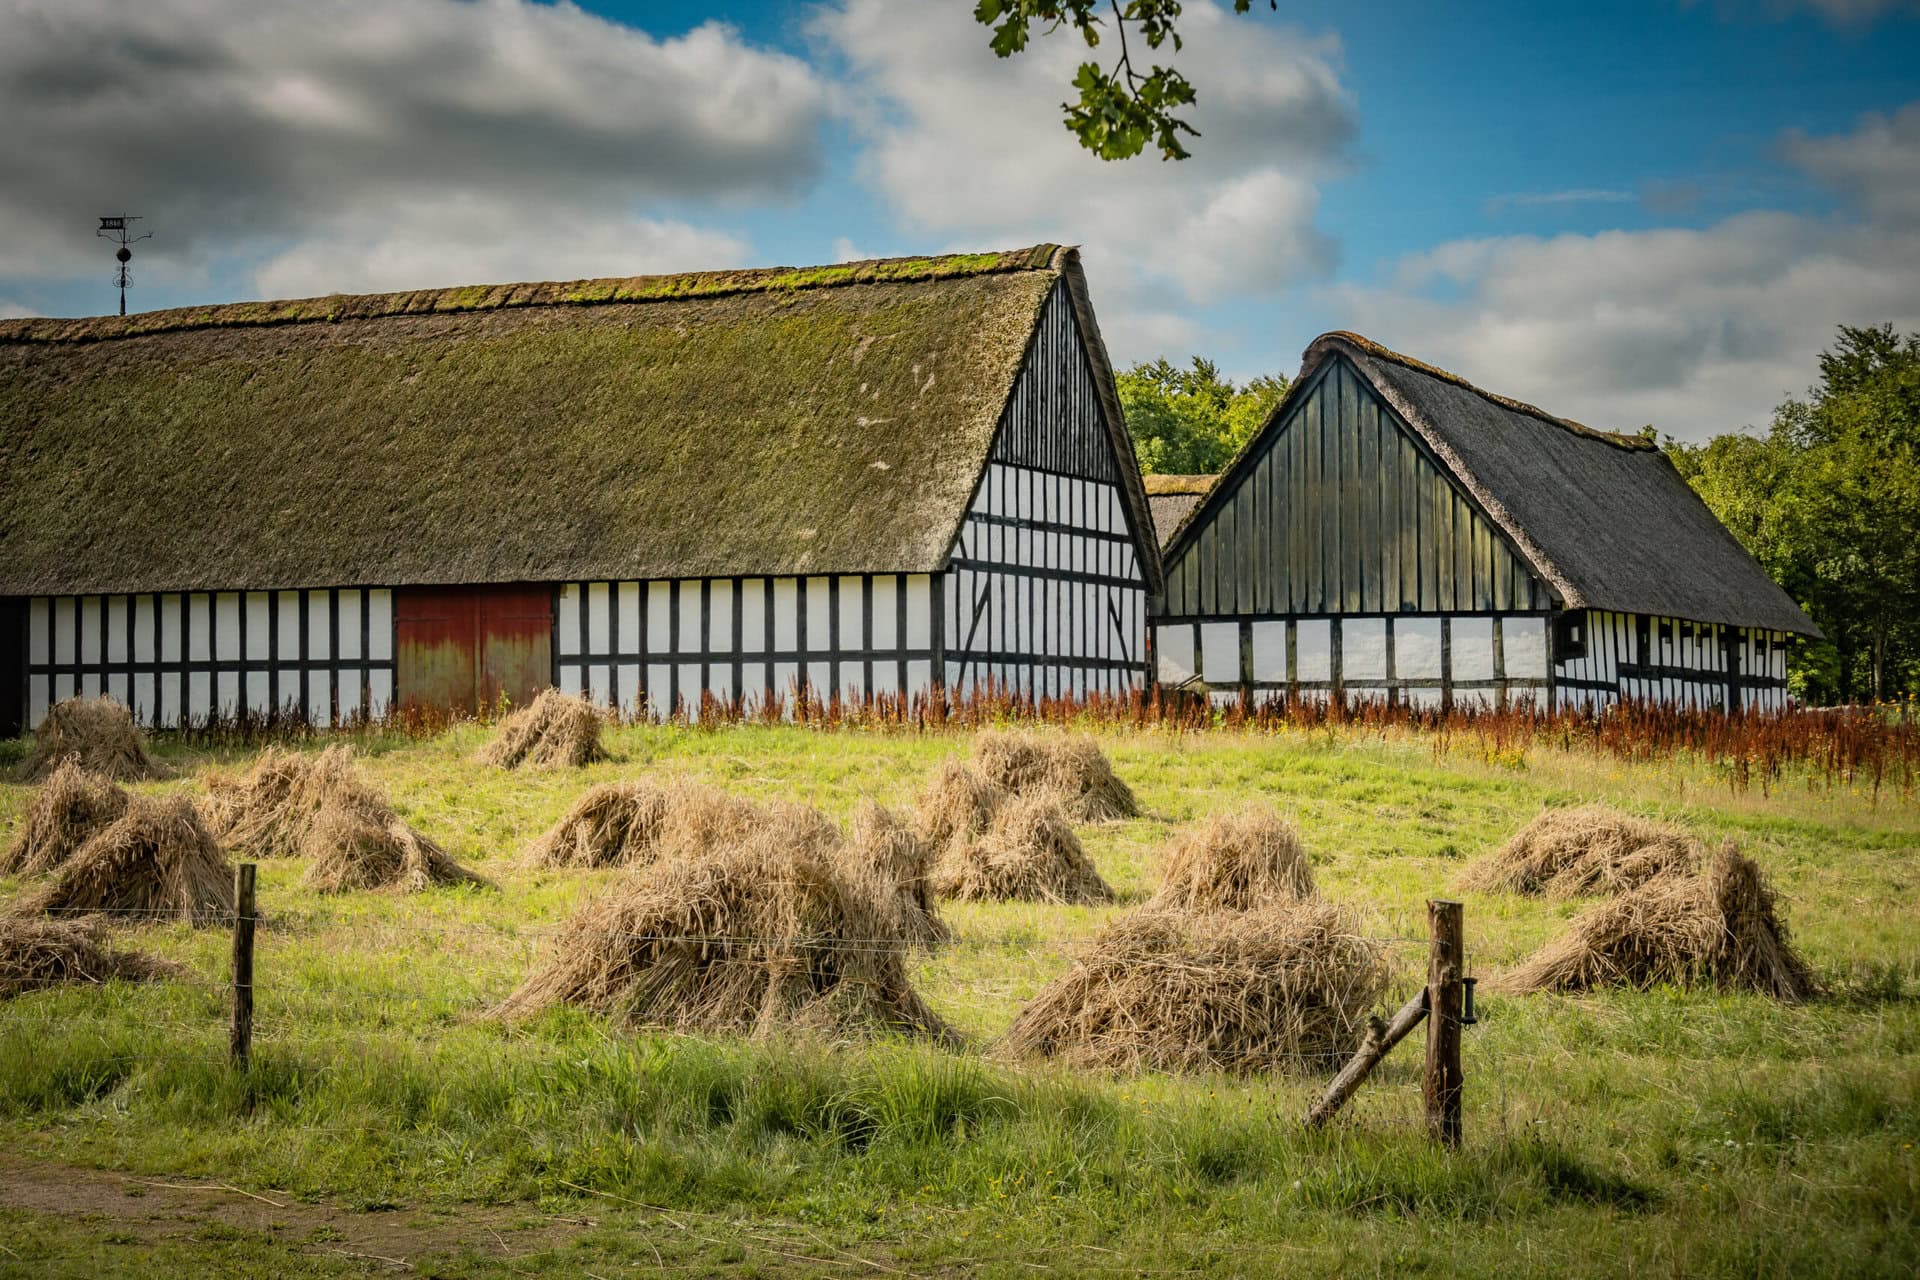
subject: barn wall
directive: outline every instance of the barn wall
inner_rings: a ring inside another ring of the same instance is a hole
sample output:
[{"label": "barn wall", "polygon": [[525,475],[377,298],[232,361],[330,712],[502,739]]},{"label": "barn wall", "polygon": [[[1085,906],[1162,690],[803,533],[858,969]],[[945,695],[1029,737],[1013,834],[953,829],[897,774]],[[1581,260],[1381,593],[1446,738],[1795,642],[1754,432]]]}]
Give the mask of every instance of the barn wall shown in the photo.
[{"label": "barn wall", "polygon": [[0,597],[0,738],[18,737],[26,728],[26,703],[28,680],[26,661],[27,635],[27,601],[16,597]]},{"label": "barn wall", "polygon": [[1552,608],[1554,596],[1512,549],[1505,537],[1344,359],[1323,364],[1256,455],[1235,468],[1179,550],[1166,558],[1165,616],[1176,619],[1345,615],[1534,613]]},{"label": "barn wall", "polygon": [[937,638],[934,575],[840,575],[567,583],[555,592],[555,681],[563,691],[585,694],[632,717],[664,718],[678,711],[697,717],[703,694],[758,706],[769,696],[859,699],[870,694],[924,694],[931,685]]},{"label": "barn wall", "polygon": [[1577,643],[1557,658],[1554,676],[1559,699],[1568,705],[1604,708],[1628,700],[1700,709],[1780,710],[1786,706],[1786,657],[1792,638],[1784,633],[1617,612],[1593,611],[1575,617],[1580,629]]},{"label": "barn wall", "polygon": [[1473,702],[1499,706],[1526,699],[1544,707],[1548,696],[1549,620],[1545,615],[1477,614],[1437,615],[1378,614],[1157,624],[1156,637],[1160,682],[1176,685],[1198,678],[1220,698],[1236,697],[1243,686],[1260,698],[1288,691],[1381,700],[1424,708]]},{"label": "barn wall", "polygon": [[52,703],[71,696],[107,694],[129,705],[142,724],[166,728],[240,714],[303,713],[314,723],[331,724],[358,716],[383,717],[391,704],[394,686],[394,633],[392,592],[381,587],[281,591],[34,597],[26,604],[27,721],[36,726]]},{"label": "barn wall", "polygon": [[1120,693],[1141,687],[1147,675],[1146,583],[1141,558],[1153,531],[1136,527],[1119,485],[1123,461],[1117,456],[1065,285],[1051,295],[996,434],[989,463],[956,538],[942,588],[945,682],[958,693],[992,687],[1031,698]]}]

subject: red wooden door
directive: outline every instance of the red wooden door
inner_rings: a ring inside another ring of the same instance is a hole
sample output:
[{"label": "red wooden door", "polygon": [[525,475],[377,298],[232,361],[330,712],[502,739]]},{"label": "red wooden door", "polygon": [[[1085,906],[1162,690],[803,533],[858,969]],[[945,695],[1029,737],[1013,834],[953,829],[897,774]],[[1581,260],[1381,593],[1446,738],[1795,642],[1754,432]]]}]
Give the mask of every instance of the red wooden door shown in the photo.
[{"label": "red wooden door", "polygon": [[470,710],[494,703],[503,691],[515,705],[523,705],[551,681],[552,596],[550,587],[406,587],[396,591],[397,691],[400,704]]}]

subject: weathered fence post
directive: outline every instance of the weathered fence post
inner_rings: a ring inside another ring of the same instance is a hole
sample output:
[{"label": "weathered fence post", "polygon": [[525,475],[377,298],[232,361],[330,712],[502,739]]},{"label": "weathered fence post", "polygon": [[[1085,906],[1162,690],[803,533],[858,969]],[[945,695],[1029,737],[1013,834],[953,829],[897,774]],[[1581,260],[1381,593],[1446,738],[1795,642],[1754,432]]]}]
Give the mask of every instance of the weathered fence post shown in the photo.
[{"label": "weathered fence post", "polygon": [[1457,1148],[1461,1141],[1461,1106],[1463,1087],[1461,1056],[1461,1032],[1463,1012],[1464,944],[1463,906],[1460,902],[1435,899],[1428,901],[1431,942],[1428,991],[1428,1041],[1423,1085],[1429,1134],[1449,1149]]},{"label": "weathered fence post", "polygon": [[235,1067],[245,1069],[249,1063],[253,1020],[253,962],[255,927],[255,896],[256,864],[243,862],[235,867],[235,907],[232,968],[233,1000],[230,1040],[230,1060]]}]

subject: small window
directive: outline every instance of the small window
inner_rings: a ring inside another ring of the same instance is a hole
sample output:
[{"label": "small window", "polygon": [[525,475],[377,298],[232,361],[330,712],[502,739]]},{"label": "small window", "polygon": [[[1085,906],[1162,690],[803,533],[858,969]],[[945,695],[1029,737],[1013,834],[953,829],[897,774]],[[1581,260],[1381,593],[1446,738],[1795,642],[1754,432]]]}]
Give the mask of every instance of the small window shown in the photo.
[{"label": "small window", "polygon": [[1587,653],[1587,615],[1583,610],[1558,614],[1554,621],[1554,655],[1557,661],[1584,659]]}]

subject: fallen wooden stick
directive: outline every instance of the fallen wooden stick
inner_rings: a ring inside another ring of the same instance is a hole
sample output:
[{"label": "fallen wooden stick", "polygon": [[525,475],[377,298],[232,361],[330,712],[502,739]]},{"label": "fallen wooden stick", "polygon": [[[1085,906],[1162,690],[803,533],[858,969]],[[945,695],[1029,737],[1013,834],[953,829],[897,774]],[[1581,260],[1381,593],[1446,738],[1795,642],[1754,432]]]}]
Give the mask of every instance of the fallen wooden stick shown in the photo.
[{"label": "fallen wooden stick", "polygon": [[1428,989],[1423,986],[1383,1027],[1376,1022],[1372,1033],[1329,1085],[1323,1095],[1309,1110],[1305,1120],[1309,1127],[1320,1127],[1344,1104],[1388,1052],[1425,1019],[1428,1013]]}]

